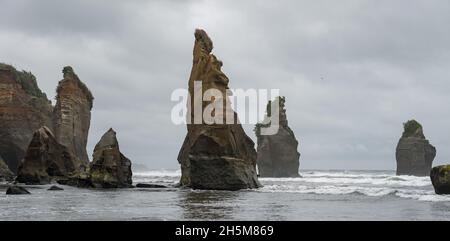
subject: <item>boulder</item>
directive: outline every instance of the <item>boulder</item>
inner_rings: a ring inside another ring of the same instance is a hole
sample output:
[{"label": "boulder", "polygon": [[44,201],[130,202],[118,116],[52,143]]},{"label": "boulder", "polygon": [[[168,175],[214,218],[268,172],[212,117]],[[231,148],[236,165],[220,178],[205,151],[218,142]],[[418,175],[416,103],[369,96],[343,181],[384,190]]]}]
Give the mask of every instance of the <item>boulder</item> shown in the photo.
[{"label": "boulder", "polygon": [[430,175],[431,180],[436,194],[441,194],[439,195],[446,194],[450,194],[450,165],[441,165],[443,166],[439,166],[432,168]]},{"label": "boulder", "polygon": [[116,137],[116,133],[113,129],[109,129],[102,137],[95,147],[93,156],[93,160],[90,166],[89,178],[93,187],[110,188],[123,188],[132,187],[132,178],[131,161],[120,152],[119,145]]},{"label": "boulder", "polygon": [[[299,172],[299,162],[300,154],[297,150],[298,146],[298,142],[293,132],[288,125],[285,107],[285,97],[277,97],[273,102],[269,100],[265,119],[262,123],[258,123],[255,128],[255,133],[257,137],[257,163],[260,177],[300,177]],[[267,135],[261,134],[261,128],[265,128],[272,126],[279,129],[275,134]],[[278,123],[271,123],[271,113],[279,113]]]},{"label": "boulder", "polygon": [[0,155],[13,173],[17,173],[17,169],[21,160],[25,157],[26,150],[35,130],[43,126],[51,126],[52,105],[45,94],[38,87],[35,76],[29,72],[16,70],[12,65],[0,64],[0,151]]},{"label": "boulder", "polygon": [[51,191],[60,191],[65,190],[63,188],[56,186],[52,185],[54,186],[52,186],[48,189],[46,190]]},{"label": "boulder", "polygon": [[432,165],[432,163],[436,155],[436,150],[425,137],[423,133],[423,129],[421,124],[414,120],[404,123],[404,131],[399,141],[396,149],[397,175],[429,176]]},{"label": "boulder", "polygon": [[56,104],[53,113],[53,122],[55,130],[55,136],[57,141],[68,148],[75,156],[79,160],[83,161],[87,164],[89,160],[86,149],[88,138],[88,134],[90,126],[91,112],[93,104],[93,96],[90,91],[82,81],[78,77],[71,66],[66,66],[63,70],[63,75],[64,79],[59,82],[57,89]]},{"label": "boulder", "polygon": [[168,188],[167,186],[156,184],[149,184],[140,183],[136,184],[136,187],[139,188]]},{"label": "boulder", "polygon": [[18,186],[11,186],[7,189],[6,194],[9,195],[17,195],[32,194],[29,191],[22,187]]},{"label": "boulder", "polygon": [[86,166],[85,162],[78,159],[63,145],[57,142],[53,134],[49,128],[44,126],[36,131],[30,143],[26,154],[23,161],[18,168],[18,174],[16,180],[17,182],[31,184],[48,184],[54,179],[63,178],[86,170]]},{"label": "boulder", "polygon": [[[180,186],[196,189],[235,190],[250,188],[257,188],[261,186],[257,178],[256,165],[256,153],[253,141],[247,136],[239,122],[236,113],[232,110],[227,90],[229,79],[221,70],[222,64],[211,52],[213,48],[213,43],[204,30],[197,29],[194,34],[195,40],[193,55],[193,64],[188,84],[191,101],[188,105],[188,117],[187,134],[178,156],[178,160],[181,166],[182,174]],[[224,111],[217,107],[214,111],[214,119],[222,121],[212,122],[203,119],[197,124],[194,103],[200,103],[200,109],[204,111],[211,106],[219,107],[222,103]],[[199,101],[205,90],[218,90],[222,96],[217,96],[209,101]],[[195,88],[200,81],[202,88]],[[226,116],[233,117],[233,121],[226,119]]]},{"label": "boulder", "polygon": [[14,179],[14,175],[9,169],[9,168],[3,160],[1,156],[0,157],[0,181],[12,181]]}]

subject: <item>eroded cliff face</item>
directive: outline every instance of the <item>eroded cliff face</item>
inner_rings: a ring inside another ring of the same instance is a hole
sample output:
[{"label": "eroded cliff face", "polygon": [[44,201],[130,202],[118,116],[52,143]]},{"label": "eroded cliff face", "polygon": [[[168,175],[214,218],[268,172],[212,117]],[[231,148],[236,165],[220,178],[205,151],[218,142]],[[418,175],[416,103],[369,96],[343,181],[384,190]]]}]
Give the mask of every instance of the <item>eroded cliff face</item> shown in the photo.
[{"label": "eroded cliff face", "polygon": [[[229,113],[218,111],[214,112],[216,117],[226,123],[225,116],[233,115],[235,121],[231,124],[208,124],[202,121],[198,124],[187,124],[188,132],[182,147],[179,153],[178,160],[181,165],[182,175],[180,185],[198,189],[235,190],[249,188],[256,188],[260,186],[256,171],[256,152],[254,148],[254,143],[245,133],[242,127],[237,121],[237,115],[232,109],[228,108]],[[204,111],[207,106],[213,103],[223,103],[224,108],[231,103],[226,94],[228,87],[228,77],[221,71],[222,63],[212,53],[213,43],[204,30],[196,30],[193,54],[193,64],[188,84],[191,101],[188,105],[188,119],[195,121],[194,111],[196,100],[203,104],[200,108]],[[211,101],[202,101],[195,97],[201,97],[204,92],[211,89],[215,89],[222,93],[222,97],[215,98]],[[194,81],[201,81],[202,89],[195,89]]]},{"label": "eroded cliff face", "polygon": [[31,141],[28,147],[27,152],[23,160],[19,166],[16,181],[21,183],[34,184],[45,184],[49,183],[53,180],[57,180],[61,178],[83,172],[87,169],[87,164],[83,161],[77,159],[67,147],[58,143],[50,128],[43,126],[35,132]]},{"label": "eroded cliff face", "polygon": [[87,163],[89,162],[89,160],[86,149],[91,117],[91,111],[93,103],[93,96],[87,87],[80,80],[71,67],[69,65],[63,69],[64,79],[59,82],[57,89],[56,103],[53,114],[53,122],[56,140],[61,144],[65,146],[79,159]]},{"label": "eroded cliff face", "polygon": [[[273,101],[268,102],[266,116],[264,123],[256,124],[255,131],[257,138],[258,145],[257,150],[257,162],[260,177],[299,177],[299,162],[300,154],[297,150],[298,146],[298,142],[293,132],[288,125],[285,107],[285,97],[278,97]],[[261,135],[261,128],[271,126],[269,116],[278,112],[279,116],[278,131],[275,135]]]},{"label": "eroded cliff face", "polygon": [[8,166],[6,164],[1,156],[0,157],[0,181],[12,181],[14,178],[14,174],[10,171]]},{"label": "eroded cliff face", "polygon": [[424,135],[422,125],[414,120],[410,120],[404,124],[404,131],[399,141],[396,149],[397,171],[397,175],[405,175],[426,176],[430,175],[430,171],[432,166],[432,163],[436,155],[436,151],[435,147],[431,145]]},{"label": "eroded cliff face", "polygon": [[18,71],[10,65],[0,64],[0,154],[3,158],[10,169],[15,173],[20,162],[23,158],[34,131],[43,126],[51,126],[51,120],[52,108],[51,103],[43,93],[38,88],[35,77],[31,73],[23,71]]}]

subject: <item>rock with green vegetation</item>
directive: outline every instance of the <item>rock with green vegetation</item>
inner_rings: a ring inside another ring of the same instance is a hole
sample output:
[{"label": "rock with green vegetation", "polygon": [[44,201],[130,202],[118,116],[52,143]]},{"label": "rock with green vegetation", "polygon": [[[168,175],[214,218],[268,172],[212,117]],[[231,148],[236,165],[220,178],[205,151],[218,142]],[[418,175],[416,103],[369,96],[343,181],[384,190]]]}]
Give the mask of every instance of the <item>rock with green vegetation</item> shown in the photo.
[{"label": "rock with green vegetation", "polygon": [[0,64],[0,150],[0,154],[9,168],[13,173],[17,173],[17,167],[25,155],[26,150],[35,130],[39,129],[42,125],[52,127],[51,119],[53,107],[47,97],[38,87],[35,76],[29,72],[16,70],[12,65]]},{"label": "rock with green vegetation", "polygon": [[435,147],[431,145],[424,135],[422,125],[415,120],[410,120],[404,124],[404,131],[399,141],[396,149],[397,171],[397,175],[429,176],[432,164],[432,163],[436,155],[436,151]]},{"label": "rock with green vegetation", "polygon": [[[255,133],[257,137],[257,163],[260,177],[299,177],[299,162],[300,154],[297,150],[298,146],[298,142],[293,132],[288,125],[285,107],[285,97],[277,97],[274,101],[270,101],[267,105],[266,117],[263,123],[258,123],[255,128]],[[278,129],[276,132],[269,135],[263,135],[260,130],[263,128],[268,128],[272,126]],[[279,113],[278,124],[271,122],[271,118],[273,113]]]},{"label": "rock with green vegetation", "polygon": [[89,162],[86,148],[88,139],[88,134],[90,126],[91,115],[91,111],[93,104],[93,96],[91,92],[75,73],[72,67],[66,66],[63,70],[63,77],[64,79],[59,82],[57,89],[56,103],[53,114],[53,124],[55,128],[55,136],[58,142],[65,146],[79,159],[87,163]]},{"label": "rock with green vegetation", "polygon": [[87,164],[77,158],[63,145],[57,142],[52,132],[49,128],[44,126],[36,131],[30,143],[26,154],[23,160],[19,166],[16,181],[20,183],[33,184],[47,184],[54,180],[77,174],[83,172],[87,169]]},{"label": "rock with green vegetation", "polygon": [[431,180],[436,194],[450,194],[450,165],[441,165],[443,166],[439,166],[432,168],[430,175]]},{"label": "rock with green vegetation", "polygon": [[14,174],[10,171],[8,167],[0,155],[0,181],[12,181],[14,178]]}]

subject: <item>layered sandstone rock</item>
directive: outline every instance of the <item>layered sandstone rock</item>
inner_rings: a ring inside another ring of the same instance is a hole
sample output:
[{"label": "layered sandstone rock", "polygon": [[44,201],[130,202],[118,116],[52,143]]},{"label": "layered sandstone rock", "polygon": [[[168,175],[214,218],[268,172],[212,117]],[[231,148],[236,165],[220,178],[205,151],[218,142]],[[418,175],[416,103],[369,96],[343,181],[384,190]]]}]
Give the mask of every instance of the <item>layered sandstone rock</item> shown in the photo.
[{"label": "layered sandstone rock", "polygon": [[14,178],[14,174],[10,171],[8,167],[0,155],[0,181],[12,181]]},{"label": "layered sandstone rock", "polygon": [[[205,110],[210,103],[220,107],[220,102],[227,111],[223,112],[216,109],[213,116],[223,121],[220,123],[212,124],[202,119],[199,124],[187,124],[188,132],[182,147],[179,153],[178,160],[181,165],[182,175],[180,185],[198,189],[234,190],[249,188],[256,188],[260,186],[256,171],[256,153],[253,142],[245,133],[242,127],[237,120],[237,115],[231,108],[227,93],[229,79],[221,70],[222,64],[211,52],[213,48],[213,43],[204,30],[196,30],[193,54],[193,64],[189,81],[189,93],[192,98],[188,106],[188,118],[195,123],[196,118],[195,113],[194,103],[200,103],[200,110]],[[217,89],[223,96],[214,98],[210,101],[201,101],[202,93],[211,89]],[[196,89],[194,81],[201,81],[202,88]],[[225,120],[225,116],[233,117],[234,121]]]},{"label": "layered sandstone rock", "polygon": [[58,181],[59,184],[79,187],[88,188],[125,188],[132,187],[132,178],[131,161],[120,152],[119,145],[116,137],[116,133],[113,129],[109,129],[102,137],[95,147],[93,156],[93,160],[90,164],[89,169],[85,172],[79,173],[63,178]]},{"label": "layered sandstone rock", "polygon": [[59,82],[57,89],[56,103],[53,115],[53,121],[55,129],[55,137],[59,143],[69,148],[70,151],[79,159],[88,163],[89,160],[86,149],[90,125],[91,113],[93,102],[93,96],[89,90],[73,71],[72,67],[68,66],[63,68],[64,79]]},{"label": "layered sandstone rock", "polygon": [[95,147],[93,156],[93,160],[90,166],[90,181],[93,187],[112,188],[124,188],[132,186],[132,178],[131,161],[120,152],[119,145],[116,137],[116,133],[113,129],[109,129],[102,137]]},{"label": "layered sandstone rock", "polygon": [[58,142],[49,128],[44,126],[36,131],[31,141],[26,154],[18,169],[18,174],[16,180],[21,183],[34,184],[46,184],[54,180],[85,171],[87,167],[85,162],[76,158],[68,148]]},{"label": "layered sandstone rock", "polygon": [[450,194],[450,165],[443,165],[441,166],[433,167],[430,173],[430,177],[436,194],[441,194],[439,195],[446,194]]},{"label": "layered sandstone rock", "polygon": [[436,151],[435,147],[431,145],[427,139],[425,138],[421,124],[414,120],[410,120],[404,124],[404,131],[399,141],[396,149],[397,171],[397,175],[404,175],[427,176],[430,174],[432,163],[436,155]]},{"label": "layered sandstone rock", "polygon": [[[268,102],[266,116],[264,122],[256,125],[255,130],[258,145],[257,152],[257,163],[260,177],[298,177],[300,176],[298,171],[300,154],[297,150],[298,142],[293,132],[288,125],[285,107],[285,97],[278,97],[273,101]],[[269,135],[261,135],[261,128],[267,128],[271,126],[278,128],[277,134]],[[279,113],[278,123],[271,123],[270,116],[275,113]]]},{"label": "layered sandstone rock", "polygon": [[51,126],[51,120],[52,108],[51,103],[47,98],[45,94],[41,92],[36,83],[36,79],[31,73],[23,71],[18,71],[10,65],[0,64],[0,154],[10,169],[15,173],[20,162],[23,158],[34,131],[43,126]]}]

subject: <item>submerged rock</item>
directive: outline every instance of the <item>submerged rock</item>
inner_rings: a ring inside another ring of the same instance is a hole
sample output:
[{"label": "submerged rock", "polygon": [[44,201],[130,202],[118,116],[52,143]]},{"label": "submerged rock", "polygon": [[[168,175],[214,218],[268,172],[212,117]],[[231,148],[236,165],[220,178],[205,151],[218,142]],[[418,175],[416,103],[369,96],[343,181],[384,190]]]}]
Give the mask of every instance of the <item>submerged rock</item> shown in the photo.
[{"label": "submerged rock", "polygon": [[436,194],[450,194],[450,165],[441,165],[443,166],[439,166],[432,168],[430,175],[431,180]]},{"label": "submerged rock", "polygon": [[70,66],[67,66],[63,68],[64,79],[59,82],[57,89],[56,104],[53,113],[53,122],[55,129],[55,136],[57,141],[68,148],[73,153],[77,159],[83,161],[87,164],[89,160],[86,149],[88,138],[88,134],[90,126],[91,112],[93,104],[93,97],[90,91],[82,81],[78,77]]},{"label": "submerged rock", "polygon": [[0,157],[0,181],[12,181],[14,178],[14,174],[11,172],[6,164],[3,160],[1,156]]},{"label": "submerged rock", "polygon": [[7,195],[17,195],[32,194],[29,191],[22,187],[18,186],[12,186],[8,188],[6,192]]},{"label": "submerged rock", "polygon": [[136,187],[139,188],[168,188],[167,186],[156,184],[149,184],[140,183],[136,184]]},{"label": "submerged rock", "polygon": [[17,182],[31,184],[48,184],[54,179],[63,178],[86,170],[86,164],[75,157],[73,155],[65,146],[57,142],[53,134],[49,128],[44,126],[36,131],[30,143],[26,154],[23,161],[18,168],[18,174],[16,180]]},{"label": "submerged rock", "polygon": [[52,186],[48,189],[46,190],[51,191],[60,191],[65,190],[63,188],[56,186],[52,185],[54,186]]},{"label": "submerged rock", "polygon": [[90,181],[94,187],[111,188],[119,188],[132,187],[132,178],[131,161],[120,152],[119,145],[116,137],[116,133],[113,129],[109,129],[102,137],[95,147],[93,156],[93,160],[90,166]]},{"label": "submerged rock", "polygon": [[[214,110],[214,118],[223,122],[212,124],[203,120],[199,124],[187,123],[188,132],[178,156],[178,160],[181,165],[182,175],[180,182],[181,186],[190,187],[196,189],[234,190],[250,188],[257,188],[261,186],[257,178],[256,167],[256,152],[254,148],[254,143],[245,133],[237,118],[237,114],[232,110],[227,93],[229,78],[221,71],[222,63],[212,53],[213,43],[204,30],[196,30],[193,54],[193,64],[188,86],[190,96],[193,97],[188,105],[188,120],[195,122],[194,105],[197,101],[196,96],[202,97],[205,90],[217,89],[223,96],[211,100],[201,102],[201,110],[205,110],[208,105],[220,105],[222,102],[226,113]],[[195,89],[195,81],[201,81],[202,89]],[[234,120],[226,120],[224,116],[232,116]]]},{"label": "submerged rock", "polygon": [[[285,107],[285,97],[278,97],[273,101],[268,102],[266,116],[264,122],[256,125],[255,130],[258,145],[257,152],[257,163],[260,177],[299,177],[299,163],[300,153],[297,151],[298,143],[293,132],[288,125]],[[275,127],[279,129],[276,134],[270,135],[261,135],[261,128],[273,125],[270,121],[270,117],[272,113],[279,113],[279,119],[278,128],[275,123]]]},{"label": "submerged rock", "polygon": [[404,131],[399,141],[396,149],[397,171],[397,175],[404,175],[427,176],[430,174],[432,163],[436,155],[436,151],[435,147],[431,145],[425,137],[423,133],[423,129],[421,124],[414,120],[410,120],[404,124]]},{"label": "submerged rock", "polygon": [[18,71],[12,66],[4,64],[0,64],[0,137],[0,155],[13,173],[17,173],[18,165],[25,155],[26,150],[35,130],[43,126],[51,126],[52,105],[45,94],[39,89],[35,77],[32,73],[24,71]]}]

